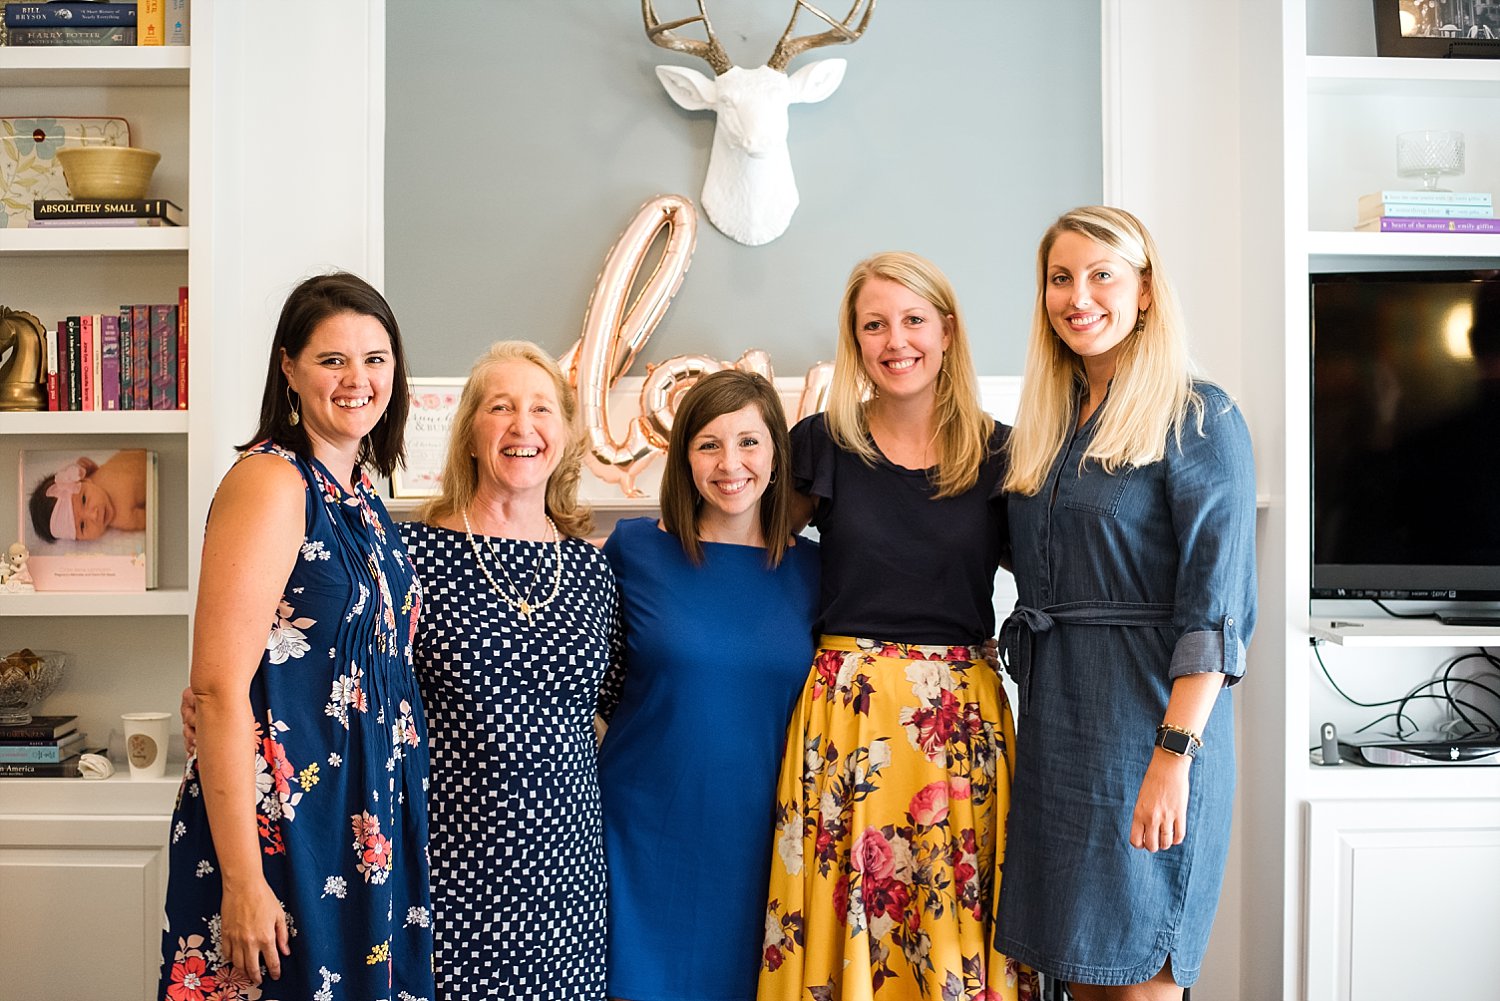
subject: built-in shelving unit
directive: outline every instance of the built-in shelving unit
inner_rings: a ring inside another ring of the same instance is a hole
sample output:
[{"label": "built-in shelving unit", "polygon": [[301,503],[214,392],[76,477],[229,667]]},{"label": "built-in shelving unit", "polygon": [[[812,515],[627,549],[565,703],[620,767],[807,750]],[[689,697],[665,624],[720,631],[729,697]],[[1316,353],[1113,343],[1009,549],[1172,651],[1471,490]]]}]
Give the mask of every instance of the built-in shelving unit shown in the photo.
[{"label": "built-in shelving unit", "polygon": [[[1242,973],[1257,986],[1242,997],[1353,1001],[1424,996],[1481,998],[1500,971],[1492,952],[1459,951],[1444,933],[1411,926],[1402,948],[1422,961],[1383,967],[1375,979],[1361,969],[1378,929],[1427,903],[1422,871],[1452,868],[1453,848],[1461,842],[1480,868],[1500,864],[1500,836],[1490,820],[1500,799],[1500,767],[1321,765],[1309,761],[1321,722],[1349,734],[1395,707],[1373,704],[1407,694],[1447,670],[1453,659],[1500,642],[1500,628],[1444,625],[1435,620],[1382,617],[1367,604],[1310,602],[1311,442],[1309,273],[1500,268],[1500,235],[1355,232],[1360,195],[1415,186],[1396,173],[1396,135],[1411,130],[1458,130],[1466,135],[1467,171],[1447,186],[1500,194],[1500,61],[1376,58],[1370,0],[1282,0],[1270,8],[1242,13],[1241,86],[1246,333],[1250,363],[1247,412],[1256,407],[1264,489],[1273,500],[1261,521],[1261,612],[1243,691],[1241,849],[1246,858],[1241,911]],[[1420,701],[1410,709],[1425,726],[1438,715],[1433,703]],[[1275,985],[1264,980],[1259,964],[1276,955]],[[1459,923],[1478,916],[1461,903],[1449,911]],[[1336,693],[1329,679],[1363,704],[1355,706]]]},{"label": "built-in shelving unit", "polygon": [[[138,593],[41,593],[0,595],[1,654],[20,646],[60,649],[69,655],[62,681],[41,711],[77,714],[94,745],[118,741],[120,711],[172,710],[187,676],[193,554],[201,538],[195,498],[194,441],[210,433],[213,417],[211,407],[188,410],[150,411],[0,413],[0,525],[18,525],[17,453],[22,449],[85,450],[143,447],[158,452],[157,589]],[[195,48],[167,47],[0,47],[0,86],[9,107],[40,117],[122,117],[129,123],[131,143],[162,154],[149,195],[169,199],[193,213],[195,195],[212,163],[212,132],[193,128]],[[210,213],[204,210],[200,226],[140,227],[0,228],[0,266],[6,273],[6,305],[33,313],[50,328],[67,315],[114,312],[123,303],[177,301],[177,288],[208,274]],[[212,304],[203,289],[194,288],[188,365],[196,372],[211,358]],[[0,789],[9,801],[38,780],[0,778]],[[93,785],[75,781],[57,793],[90,803]]]}]

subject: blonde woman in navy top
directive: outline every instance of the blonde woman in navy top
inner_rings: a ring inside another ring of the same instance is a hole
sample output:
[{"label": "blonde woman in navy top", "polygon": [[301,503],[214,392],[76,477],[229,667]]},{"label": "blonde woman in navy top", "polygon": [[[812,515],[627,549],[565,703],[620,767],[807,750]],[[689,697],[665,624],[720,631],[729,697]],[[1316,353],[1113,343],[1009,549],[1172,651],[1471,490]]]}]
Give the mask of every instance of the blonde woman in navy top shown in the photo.
[{"label": "blonde woman in navy top", "polygon": [[981,646],[994,633],[993,580],[1007,540],[1000,491],[1006,430],[981,410],[977,381],[953,288],[936,266],[912,253],[883,253],[856,265],[842,299],[834,383],[828,413],[804,419],[793,431],[793,481],[820,534],[822,581],[813,663],[792,721],[776,797],[777,830],[758,995],[762,1001],[978,998],[1007,1001],[1028,997],[1035,986],[1031,974],[992,948],[992,900],[1004,853],[1002,833],[1010,796],[1011,713],[996,671],[982,659]]}]

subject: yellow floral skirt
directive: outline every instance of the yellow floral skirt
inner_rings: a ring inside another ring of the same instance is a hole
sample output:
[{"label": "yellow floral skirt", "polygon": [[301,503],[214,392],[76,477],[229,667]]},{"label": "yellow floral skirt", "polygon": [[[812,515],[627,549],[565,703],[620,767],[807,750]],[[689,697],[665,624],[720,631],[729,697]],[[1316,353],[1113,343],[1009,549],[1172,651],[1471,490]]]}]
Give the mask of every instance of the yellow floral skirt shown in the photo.
[{"label": "yellow floral skirt", "polygon": [[919,1001],[1019,1001],[1040,996],[1032,972],[993,950],[993,903],[999,887],[1012,770],[1013,718],[996,672],[969,647],[921,646],[824,635],[792,720],[777,791],[775,840],[758,1001]]}]

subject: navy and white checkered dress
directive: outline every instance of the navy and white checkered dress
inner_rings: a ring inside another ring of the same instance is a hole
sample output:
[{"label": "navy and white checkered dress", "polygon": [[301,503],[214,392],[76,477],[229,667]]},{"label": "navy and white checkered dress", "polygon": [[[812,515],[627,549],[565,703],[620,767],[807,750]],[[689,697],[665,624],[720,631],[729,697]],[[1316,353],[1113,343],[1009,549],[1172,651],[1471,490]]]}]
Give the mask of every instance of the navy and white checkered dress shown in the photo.
[{"label": "navy and white checkered dress", "polygon": [[[480,569],[463,532],[412,523],[400,527],[425,597],[413,655],[427,715],[431,750],[430,831],[437,997],[443,1001],[463,998],[604,999],[606,885],[593,720],[600,701],[613,705],[618,678],[604,684],[618,644],[617,592],[612,572],[599,550],[581,539],[563,541],[561,589],[553,602],[534,612],[529,623],[501,599]],[[489,544],[523,592],[536,572],[533,605],[550,594],[554,563],[553,544],[476,536],[483,547]],[[491,561],[489,571],[503,588],[506,579]]]}]

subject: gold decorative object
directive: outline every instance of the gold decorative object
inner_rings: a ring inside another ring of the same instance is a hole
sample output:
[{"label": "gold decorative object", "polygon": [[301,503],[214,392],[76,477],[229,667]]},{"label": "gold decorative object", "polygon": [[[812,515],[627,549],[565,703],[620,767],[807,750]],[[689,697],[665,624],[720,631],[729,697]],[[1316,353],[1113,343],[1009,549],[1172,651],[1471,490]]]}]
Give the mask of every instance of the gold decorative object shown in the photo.
[{"label": "gold decorative object", "polygon": [[56,155],[61,165],[69,191],[75,199],[140,199],[146,197],[153,171],[160,159],[160,154],[150,150],[132,147],[81,146],[57,149]]},{"label": "gold decorative object", "polygon": [[63,673],[65,656],[62,652],[22,648],[0,658],[0,725],[26,725],[32,721],[31,707],[39,703],[56,687]]},{"label": "gold decorative object", "polygon": [[37,317],[29,313],[0,306],[0,357],[9,356],[0,369],[0,411],[40,411],[46,409],[45,372],[45,329]]}]

